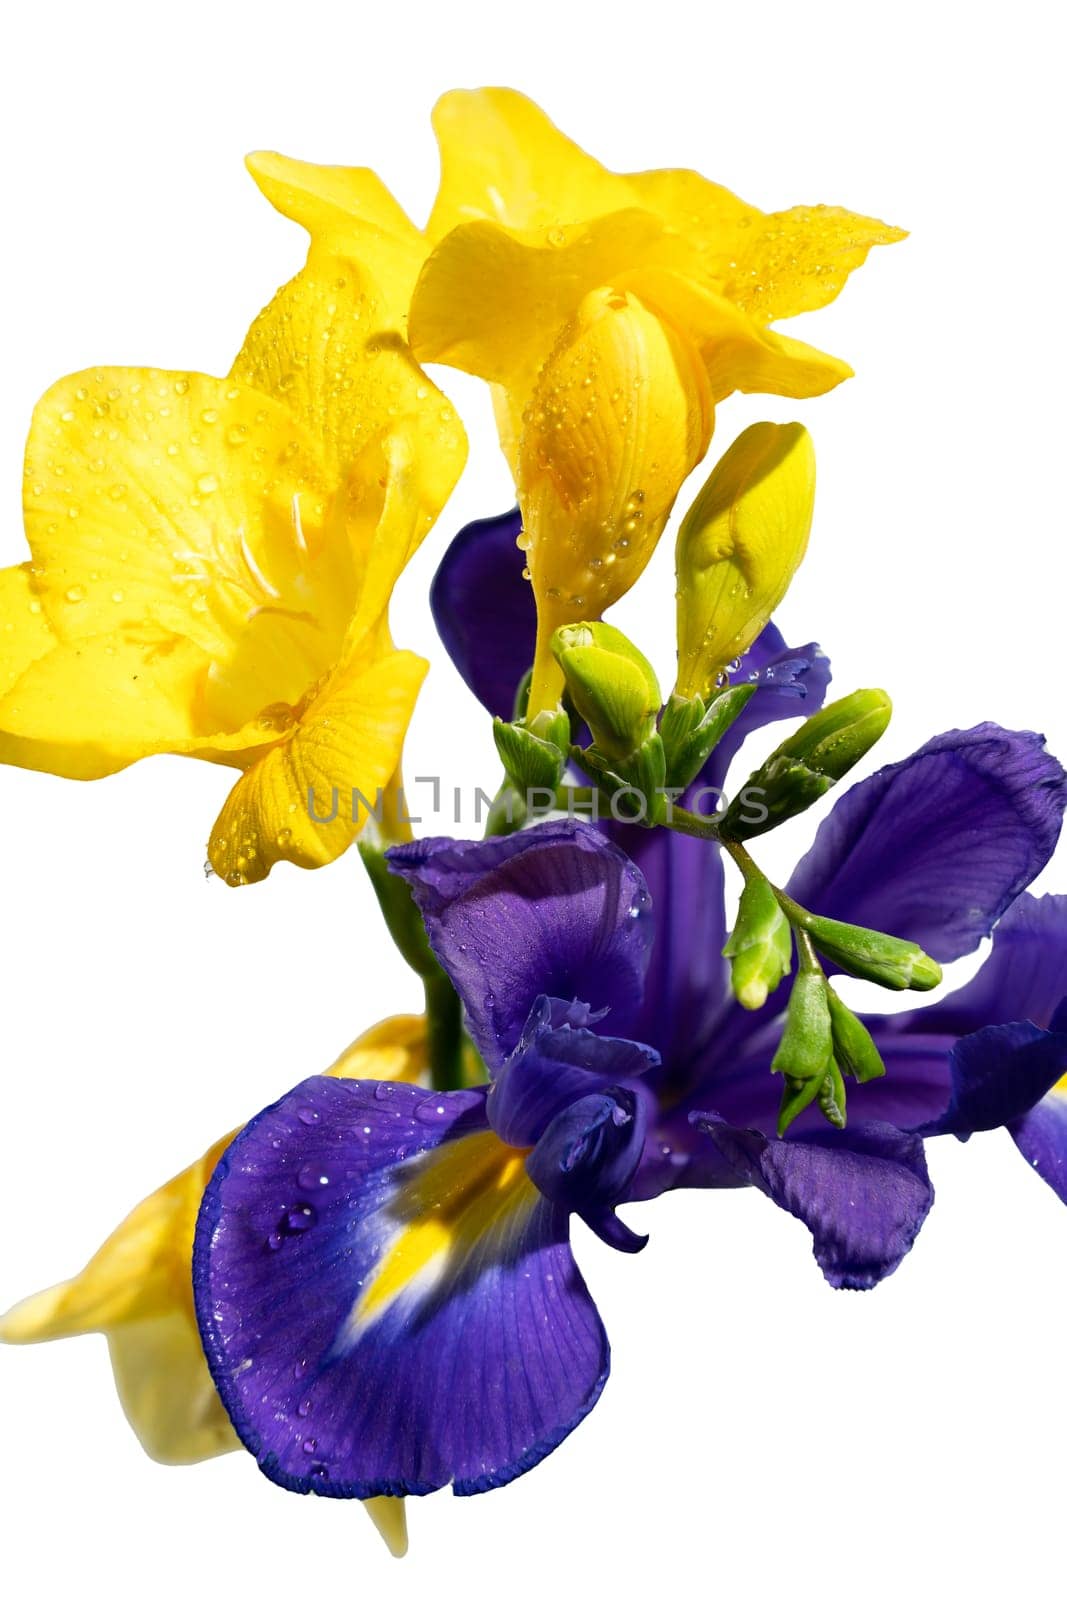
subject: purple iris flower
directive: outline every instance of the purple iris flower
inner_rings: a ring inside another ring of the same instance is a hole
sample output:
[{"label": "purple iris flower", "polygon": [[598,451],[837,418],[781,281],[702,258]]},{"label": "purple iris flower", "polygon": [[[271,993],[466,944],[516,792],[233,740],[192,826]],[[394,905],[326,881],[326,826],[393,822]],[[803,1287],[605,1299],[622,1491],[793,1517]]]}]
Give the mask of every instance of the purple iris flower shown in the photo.
[{"label": "purple iris flower", "polygon": [[[945,735],[850,790],[834,808],[787,887],[814,911],[917,940],[942,963],[971,951],[996,928],[991,954],[976,980],[944,1002],[902,1016],[866,1018],[887,1064],[887,1077],[854,1089],[847,1129],[826,1128],[811,1110],[776,1140],[778,1086],[768,1070],[783,1018],[782,990],[758,1013],[745,1013],[729,999],[721,857],[714,846],[659,830],[615,829],[634,857],[585,822],[554,822],[487,842],[420,841],[392,852],[392,866],[410,883],[438,959],[455,986],[490,1076],[489,1087],[438,1094],[408,1085],[311,1078],[248,1124],[221,1160],[203,1202],[194,1253],[194,1288],[203,1341],[215,1382],[239,1434],[269,1476],[290,1489],[336,1496],[425,1493],[450,1482],[463,1495],[507,1484],[553,1450],[594,1405],[608,1376],[608,1340],[568,1245],[572,1214],[620,1250],[641,1247],[615,1207],[678,1186],[755,1186],[809,1226],[822,1270],[836,1286],[868,1287],[897,1267],[933,1201],[922,1148],[925,1136],[1007,1126],[1029,1161],[1067,1200],[1067,1100],[1055,1088],[1067,1066],[1067,900],[1029,898],[1023,891],[1053,852],[1067,795],[1067,778],[1036,735],[985,727]],[[519,574],[513,517],[468,528],[454,544],[435,586],[435,607],[454,658],[486,704],[507,714],[532,641],[532,602]],[[757,724],[818,707],[829,671],[816,646],[790,652],[769,628],[740,669],[759,685],[728,748],[717,751],[702,780],[717,786],[740,736]],[[489,655],[478,651],[486,617],[511,619]]]}]

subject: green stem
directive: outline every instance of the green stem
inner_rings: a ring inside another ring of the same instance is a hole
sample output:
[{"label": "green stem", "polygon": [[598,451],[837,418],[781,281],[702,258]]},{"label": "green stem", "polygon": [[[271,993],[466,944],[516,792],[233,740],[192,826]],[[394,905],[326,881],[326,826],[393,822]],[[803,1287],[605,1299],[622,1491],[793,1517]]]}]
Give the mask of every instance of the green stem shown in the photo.
[{"label": "green stem", "polygon": [[427,1021],[427,1043],[432,1087],[443,1092],[463,1087],[462,1056],[463,1032],[460,1000],[450,981],[442,971],[426,974],[423,979]]}]

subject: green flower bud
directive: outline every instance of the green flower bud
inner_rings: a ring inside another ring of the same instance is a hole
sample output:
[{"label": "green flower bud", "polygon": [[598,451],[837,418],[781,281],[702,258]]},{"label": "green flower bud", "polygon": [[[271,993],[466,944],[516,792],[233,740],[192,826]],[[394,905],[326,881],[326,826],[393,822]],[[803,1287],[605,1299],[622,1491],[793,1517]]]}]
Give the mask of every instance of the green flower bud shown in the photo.
[{"label": "green flower bud", "polygon": [[759,1009],[791,968],[792,933],[771,886],[765,878],[753,877],[745,884],[740,901],[736,924],[722,952],[731,960],[731,981],[735,997],[744,1008],[751,1010]]},{"label": "green flower bud", "polygon": [[[828,1100],[832,1097],[823,1090],[824,1080],[832,1070],[833,1046],[827,982],[820,972],[801,971],[795,980],[789,1002],[783,1035],[771,1065],[771,1072],[784,1074],[785,1084],[779,1115],[778,1131],[781,1136],[796,1116],[820,1095]],[[839,1105],[843,1116],[843,1089]]]},{"label": "green flower bud", "polygon": [[841,1069],[861,1084],[885,1074],[885,1065],[870,1033],[860,1020],[828,985],[827,994],[831,1019],[834,1056]]},{"label": "green flower bud", "polygon": [[724,835],[740,840],[756,837],[807,809],[868,752],[884,732],[891,716],[891,702],[883,690],[859,690],[814,714],[750,776],[744,788],[727,809],[720,828]]},{"label": "green flower bud", "polygon": [[687,700],[674,693],[664,709],[659,729],[666,751],[668,786],[684,791],[700,772],[712,751],[755,693],[756,685],[750,683],[729,687],[714,695],[707,707],[700,696]]},{"label": "green flower bud", "polygon": [[552,637],[552,652],[563,671],[574,707],[590,728],[598,751],[607,758],[624,758],[636,750],[653,734],[661,702],[659,685],[651,665],[621,631],[603,622],[560,626]]},{"label": "green flower bud", "polygon": [[529,727],[521,723],[507,723],[496,717],[493,724],[494,740],[506,773],[514,788],[522,795],[536,789],[556,789],[562,779],[570,743],[570,720],[564,711],[558,710],[554,712],[542,712]]},{"label": "green flower bud", "polygon": [[862,927],[809,914],[804,925],[816,947],[846,972],[893,990],[909,989],[924,992],[936,987],[942,979],[942,971],[938,963],[913,942]]}]

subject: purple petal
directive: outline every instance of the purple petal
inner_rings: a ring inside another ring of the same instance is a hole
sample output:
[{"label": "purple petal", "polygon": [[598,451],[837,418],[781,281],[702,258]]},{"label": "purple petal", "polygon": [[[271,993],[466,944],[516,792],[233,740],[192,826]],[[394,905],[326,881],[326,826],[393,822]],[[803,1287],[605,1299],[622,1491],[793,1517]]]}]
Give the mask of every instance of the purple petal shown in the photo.
[{"label": "purple petal", "polygon": [[815,1258],[833,1287],[867,1289],[893,1272],[910,1249],[934,1199],[920,1139],[885,1124],[872,1123],[777,1141],[755,1131],[730,1127],[709,1115],[698,1119],[737,1172],[807,1226],[813,1234]]},{"label": "purple petal", "polygon": [[1063,1202],[1067,1203],[1067,1094],[1062,1087],[1056,1087],[1032,1109],[1009,1125],[1009,1130],[1018,1148],[1028,1163],[1051,1188]]},{"label": "purple petal", "polygon": [[630,1040],[597,1035],[571,1018],[584,1013],[583,1020],[589,1020],[588,1007],[564,1007],[544,996],[535,1004],[518,1045],[501,1068],[489,1091],[487,1110],[490,1124],[505,1142],[519,1147],[535,1144],[555,1116],[569,1104],[592,1094],[607,1091],[657,1065],[657,1053]]},{"label": "purple petal", "polygon": [[615,825],[610,834],[641,871],[650,891],[655,929],[644,992],[644,1002],[632,1029],[636,1036],[654,1045],[664,1060],[661,1085],[665,1093],[686,1074],[690,1060],[703,1048],[730,999],[729,968],[721,953],[726,938],[723,865],[719,847],[711,842],[690,838],[663,828],[647,829]]},{"label": "purple petal", "polygon": [[642,1095],[622,1088],[590,1095],[563,1108],[551,1122],[526,1161],[529,1175],[546,1197],[560,1207],[588,1219],[596,1219],[626,1195],[640,1161],[647,1125],[646,1101]]},{"label": "purple petal", "polygon": [[513,717],[516,690],[533,660],[536,630],[536,613],[531,584],[522,577],[524,558],[515,541],[521,532],[521,516],[516,508],[497,517],[476,521],[463,528],[451,542],[432,583],[430,600],[434,623],[449,655],[468,687],[491,713],[508,721]]},{"label": "purple petal", "polygon": [[451,1481],[457,1494],[472,1494],[507,1483],[545,1457],[593,1407],[608,1374],[606,1334],[568,1248],[566,1214],[547,1203],[525,1174],[522,1157],[486,1129],[482,1091],[439,1095],[407,1085],[318,1078],[307,1081],[248,1125],[228,1149],[204,1198],[194,1250],[194,1284],[201,1334],[215,1383],[242,1440],[268,1476],[289,1490],[339,1497],[427,1493]]},{"label": "purple petal", "polygon": [[974,978],[965,986],[932,1007],[923,1008],[892,1020],[899,1032],[938,1032],[958,1036],[991,1024],[1028,1020],[1046,1028],[1067,992],[1067,896],[1036,897],[1024,893],[1009,907],[994,930],[990,954]]},{"label": "purple petal", "polygon": [[924,1134],[952,1133],[962,1138],[1005,1125],[1031,1110],[1067,1072],[1067,1033],[1049,1032],[1028,1021],[988,1026],[957,1041],[949,1057],[951,1088],[949,1103],[942,1113],[919,1129]]},{"label": "purple petal", "polygon": [[1058,837],[1067,793],[1067,780],[1059,763],[1044,751],[1042,737],[986,725],[942,735],[902,762],[887,767],[849,791],[834,808],[789,883],[789,893],[819,914],[862,924],[917,941],[938,960],[947,961],[974,950],[1011,903],[1049,859]]},{"label": "purple petal", "polygon": [[625,855],[586,823],[560,820],[487,841],[421,840],[389,851],[390,866],[409,882],[425,921],[431,945],[463,1000],[472,1036],[491,1070],[497,1070],[518,1043],[535,999],[544,994],[609,1009],[613,1032],[628,1036],[640,1003],[651,938],[650,899],[643,877]]}]

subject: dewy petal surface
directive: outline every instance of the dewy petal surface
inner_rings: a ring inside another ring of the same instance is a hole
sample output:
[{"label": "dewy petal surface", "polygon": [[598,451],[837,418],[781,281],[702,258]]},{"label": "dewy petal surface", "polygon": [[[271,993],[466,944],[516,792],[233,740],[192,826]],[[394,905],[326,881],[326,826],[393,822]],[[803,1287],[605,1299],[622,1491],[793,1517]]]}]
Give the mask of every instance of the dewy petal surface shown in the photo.
[{"label": "dewy petal surface", "polygon": [[316,164],[261,150],[246,157],[247,168],[263,194],[278,211],[305,228],[312,238],[314,248],[333,255],[351,255],[367,268],[385,296],[385,322],[404,331],[412,288],[429,245],[375,173],[369,169]]},{"label": "dewy petal surface", "polygon": [[789,893],[816,913],[869,926],[917,942],[938,961],[950,961],[976,948],[1005,910],[1048,861],[1060,832],[1067,791],[1067,778],[1039,735],[983,724],[973,729],[941,734],[912,755],[855,786],[838,801],[788,884]]},{"label": "dewy petal surface", "polygon": [[238,1432],[267,1475],[289,1489],[335,1496],[427,1493],[452,1481],[456,1494],[474,1494],[509,1482],[553,1450],[595,1403],[608,1373],[608,1342],[567,1246],[567,1214],[548,1204],[526,1176],[523,1153],[502,1144],[484,1123],[484,1091],[433,1094],[406,1086],[314,1079],[249,1124],[221,1162],[200,1214],[194,1268],[197,1305],[209,1364]]},{"label": "dewy petal surface", "polygon": [[624,854],[586,823],[563,821],[546,823],[503,838],[474,842],[432,839],[394,848],[389,854],[391,867],[408,881],[425,920],[431,944],[463,1000],[471,1033],[491,1071],[496,1070],[519,1041],[534,1000],[541,995],[580,1000],[595,1010],[609,1008],[612,1033],[627,1036],[640,1002],[652,933],[648,891],[641,873]]}]

